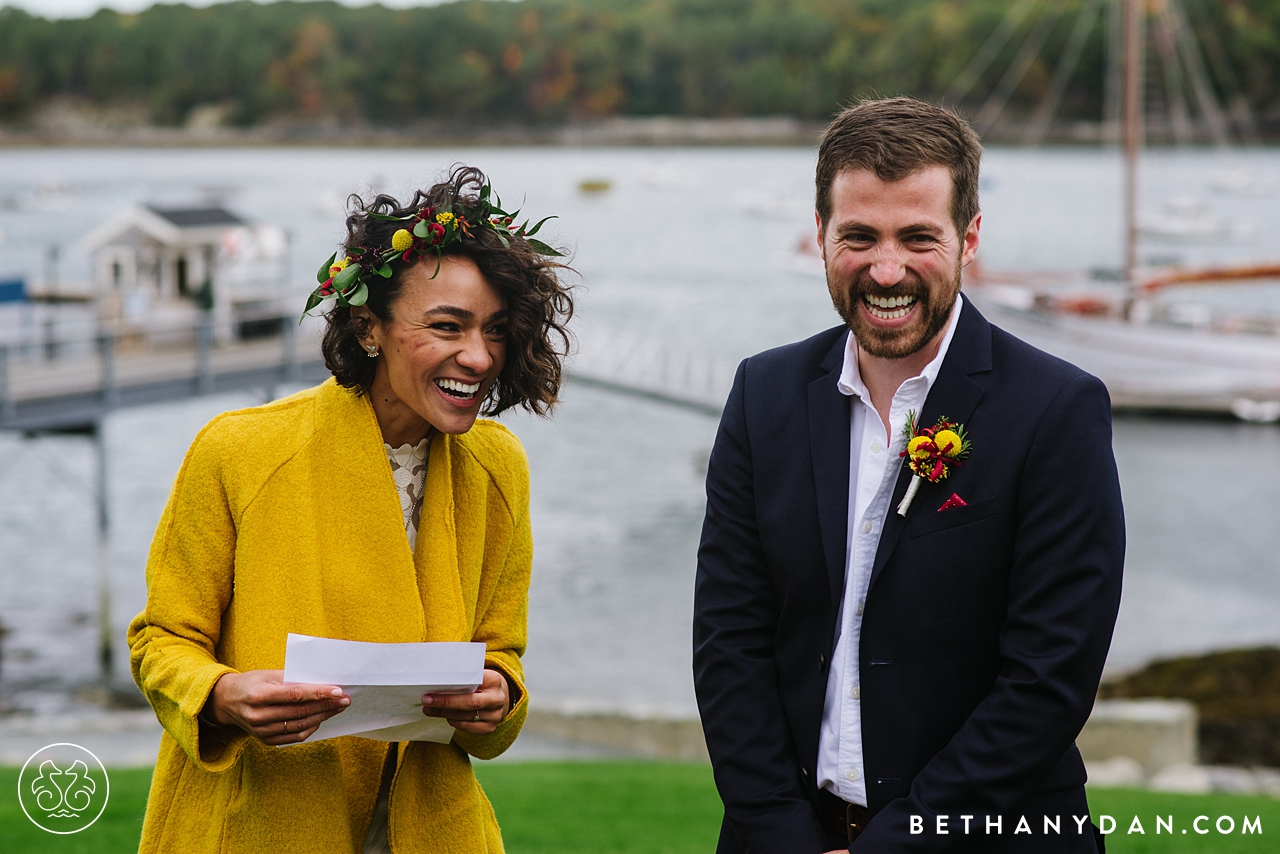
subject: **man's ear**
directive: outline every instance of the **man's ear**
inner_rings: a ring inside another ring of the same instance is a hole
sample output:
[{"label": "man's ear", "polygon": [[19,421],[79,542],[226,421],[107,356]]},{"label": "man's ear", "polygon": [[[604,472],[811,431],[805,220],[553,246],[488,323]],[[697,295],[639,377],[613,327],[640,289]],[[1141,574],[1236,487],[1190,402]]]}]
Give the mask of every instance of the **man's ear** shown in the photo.
[{"label": "man's ear", "polygon": [[972,219],[963,236],[961,262],[962,267],[968,266],[975,259],[979,244],[979,235],[982,218],[980,211]]},{"label": "man's ear", "polygon": [[820,255],[825,262],[824,230],[822,221],[819,213],[815,211],[816,240]]}]

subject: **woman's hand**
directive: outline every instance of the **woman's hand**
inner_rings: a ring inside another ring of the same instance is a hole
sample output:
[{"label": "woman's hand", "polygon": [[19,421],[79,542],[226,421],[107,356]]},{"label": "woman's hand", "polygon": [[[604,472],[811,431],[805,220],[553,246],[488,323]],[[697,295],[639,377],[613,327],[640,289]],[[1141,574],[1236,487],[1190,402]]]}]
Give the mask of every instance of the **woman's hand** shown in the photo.
[{"label": "woman's hand", "polygon": [[424,715],[446,718],[457,730],[477,734],[488,734],[494,732],[509,710],[509,691],[505,675],[495,670],[485,668],[481,685],[471,694],[428,694],[423,696]]},{"label": "woman's hand", "polygon": [[217,681],[200,715],[206,722],[237,726],[266,744],[276,746],[301,742],[313,734],[323,721],[343,711],[351,702],[340,687],[309,684],[284,684],[282,670],[256,670],[242,673],[226,673]]}]

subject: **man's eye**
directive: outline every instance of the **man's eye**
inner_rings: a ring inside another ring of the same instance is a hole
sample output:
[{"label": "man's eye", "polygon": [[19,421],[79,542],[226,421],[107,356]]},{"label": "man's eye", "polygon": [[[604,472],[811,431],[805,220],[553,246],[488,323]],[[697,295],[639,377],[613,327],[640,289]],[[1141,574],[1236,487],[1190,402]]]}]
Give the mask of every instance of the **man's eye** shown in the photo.
[{"label": "man's eye", "polygon": [[864,245],[869,244],[874,242],[874,239],[871,235],[856,233],[849,235],[845,238],[847,242],[855,244]]}]

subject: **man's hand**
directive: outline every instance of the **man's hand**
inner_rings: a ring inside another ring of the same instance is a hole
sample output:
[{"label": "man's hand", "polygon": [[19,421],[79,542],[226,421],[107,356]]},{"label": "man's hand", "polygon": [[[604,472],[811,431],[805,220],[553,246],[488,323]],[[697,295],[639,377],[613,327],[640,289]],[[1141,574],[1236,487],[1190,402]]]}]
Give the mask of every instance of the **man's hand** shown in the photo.
[{"label": "man's hand", "polygon": [[424,715],[446,718],[457,730],[477,734],[488,734],[494,732],[509,710],[509,691],[506,679],[498,670],[484,669],[482,682],[475,692],[467,694],[428,694],[423,696]]},{"label": "man's hand", "polygon": [[323,721],[343,711],[351,702],[340,687],[309,684],[284,684],[282,670],[256,670],[243,673],[225,673],[217,682],[199,716],[207,723],[237,726],[266,744],[276,746],[301,742],[313,734]]}]

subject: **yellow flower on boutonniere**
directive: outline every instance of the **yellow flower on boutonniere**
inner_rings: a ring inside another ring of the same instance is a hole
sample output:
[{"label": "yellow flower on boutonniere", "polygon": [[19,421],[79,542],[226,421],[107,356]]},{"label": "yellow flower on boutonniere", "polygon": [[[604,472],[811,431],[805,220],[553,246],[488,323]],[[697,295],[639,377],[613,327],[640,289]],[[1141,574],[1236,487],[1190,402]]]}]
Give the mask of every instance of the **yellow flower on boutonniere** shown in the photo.
[{"label": "yellow flower on boutonniere", "polygon": [[345,257],[338,260],[334,263],[330,265],[329,270],[330,276],[335,276],[347,267],[350,263],[350,259]]},{"label": "yellow flower on boutonniere", "polygon": [[949,476],[952,467],[958,467],[969,452],[971,445],[963,425],[941,417],[934,426],[922,429],[918,427],[916,412],[910,411],[903,432],[907,440],[906,449],[899,455],[906,458],[906,463],[915,476],[897,509],[899,515],[904,517],[922,481],[938,482]]}]

